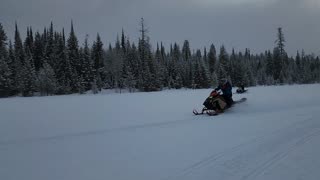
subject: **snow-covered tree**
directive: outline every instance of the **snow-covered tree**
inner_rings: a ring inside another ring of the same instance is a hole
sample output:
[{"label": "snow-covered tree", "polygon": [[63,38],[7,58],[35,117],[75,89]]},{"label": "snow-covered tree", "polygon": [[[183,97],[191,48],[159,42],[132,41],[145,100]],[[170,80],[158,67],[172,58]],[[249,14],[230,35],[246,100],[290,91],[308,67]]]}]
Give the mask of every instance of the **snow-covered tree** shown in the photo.
[{"label": "snow-covered tree", "polygon": [[211,43],[210,49],[208,55],[208,60],[209,70],[210,74],[213,74],[215,70],[217,61],[216,52],[215,46],[212,44]]},{"label": "snow-covered tree", "polygon": [[100,34],[97,34],[96,41],[93,43],[92,48],[91,56],[92,58],[94,70],[97,75],[98,72],[100,76],[100,78],[103,73],[104,63],[104,55],[103,44],[99,35]]},{"label": "snow-covered tree", "polygon": [[85,90],[93,89],[91,87],[91,85],[95,76],[95,72],[93,68],[90,51],[88,43],[88,36],[86,36],[84,44],[84,48],[80,50],[81,71],[82,79],[82,86],[84,87],[84,91]]},{"label": "snow-covered tree", "polygon": [[220,51],[218,65],[218,77],[219,79],[223,78],[227,78],[229,75],[228,69],[229,59],[228,55],[224,46],[221,46]]},{"label": "snow-covered tree", "polygon": [[70,71],[69,69],[70,75],[69,73],[70,77],[67,78],[69,78],[71,82],[70,83],[72,92],[78,92],[79,90],[78,81],[81,76],[81,65],[79,57],[79,49],[78,40],[75,34],[74,28],[73,26],[73,22],[71,22],[71,29],[68,40],[67,41],[67,57],[69,61],[70,65]]},{"label": "snow-covered tree", "polygon": [[41,95],[52,95],[56,93],[57,89],[57,82],[53,68],[51,67],[49,63],[45,62],[44,61],[42,69],[40,68],[38,76],[38,81],[37,83],[38,89]]},{"label": "snow-covered tree", "polygon": [[141,18],[141,19],[140,26],[141,24],[140,30],[141,36],[139,40],[139,55],[141,62],[141,68],[142,84],[143,82],[142,87],[144,91],[154,91],[159,89],[160,87],[159,81],[157,79],[157,75],[155,67],[154,59],[152,55],[151,48],[150,39],[147,34],[149,30],[145,27],[145,23],[143,18]]},{"label": "snow-covered tree", "polygon": [[1,23],[0,24],[0,97],[5,97],[9,96],[12,90],[12,82],[13,84],[12,74],[8,64],[9,57],[6,46],[7,37],[5,33]]},{"label": "snow-covered tree", "polygon": [[216,86],[219,78],[228,78],[236,86],[242,84],[246,86],[301,83],[315,83],[320,81],[320,66],[319,57],[312,54],[307,54],[303,51],[297,53],[295,57],[289,57],[285,51],[285,39],[281,28],[277,28],[277,37],[273,51],[268,50],[260,54],[251,54],[249,49],[237,53],[233,49],[230,57],[222,45],[218,56],[215,47],[212,43],[207,51],[207,46],[202,50],[195,50],[191,51],[189,41],[184,41],[181,49],[179,43],[173,43],[167,52],[162,44],[157,44],[156,49],[152,49],[148,32],[143,19],[140,20],[140,37],[137,46],[129,41],[129,37],[125,36],[123,28],[113,47],[110,42],[109,49],[103,49],[103,44],[99,34],[91,47],[89,47],[87,38],[82,46],[78,46],[78,41],[71,22],[71,31],[67,41],[64,32],[55,32],[52,21],[41,33],[37,32],[33,34],[31,26],[26,28],[26,40],[22,41],[16,24],[13,44],[7,42],[7,38],[0,23],[0,96],[20,95],[30,96],[37,91],[43,94],[57,94],[82,93],[91,89],[95,93],[103,88],[127,88],[131,91],[138,89],[142,91],[152,91],[164,88],[205,88],[213,85]]}]

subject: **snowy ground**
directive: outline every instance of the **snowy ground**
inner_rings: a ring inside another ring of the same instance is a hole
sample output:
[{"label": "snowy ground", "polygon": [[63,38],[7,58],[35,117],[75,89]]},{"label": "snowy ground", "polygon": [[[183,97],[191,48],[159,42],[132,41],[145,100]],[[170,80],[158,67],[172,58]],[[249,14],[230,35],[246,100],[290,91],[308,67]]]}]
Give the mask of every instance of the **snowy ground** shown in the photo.
[{"label": "snowy ground", "polygon": [[249,179],[268,180],[299,179],[316,180],[320,179],[320,93],[320,84],[316,85],[304,85],[250,88],[248,93],[240,95],[234,94],[234,100],[244,97],[249,98],[246,102],[236,106],[223,115],[211,117],[207,116],[195,116],[191,113],[193,108],[201,109],[202,103],[211,90],[174,90],[150,93],[57,96],[53,97],[14,98],[0,99],[0,180],[210,180],[242,180]]}]

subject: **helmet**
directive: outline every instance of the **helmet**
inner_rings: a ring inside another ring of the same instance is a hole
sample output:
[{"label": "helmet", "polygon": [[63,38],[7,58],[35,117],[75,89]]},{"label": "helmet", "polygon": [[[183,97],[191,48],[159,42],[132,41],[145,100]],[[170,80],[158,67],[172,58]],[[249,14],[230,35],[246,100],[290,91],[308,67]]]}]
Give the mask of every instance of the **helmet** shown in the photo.
[{"label": "helmet", "polygon": [[222,85],[226,83],[227,81],[227,79],[226,78],[222,78],[219,80],[219,84],[223,84]]}]

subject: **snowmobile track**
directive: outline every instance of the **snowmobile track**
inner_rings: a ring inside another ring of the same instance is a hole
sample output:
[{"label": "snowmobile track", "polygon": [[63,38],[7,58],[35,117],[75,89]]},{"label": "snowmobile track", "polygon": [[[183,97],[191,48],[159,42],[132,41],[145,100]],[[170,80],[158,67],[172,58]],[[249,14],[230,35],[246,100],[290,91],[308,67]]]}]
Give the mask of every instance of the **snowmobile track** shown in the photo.
[{"label": "snowmobile track", "polygon": [[241,178],[241,180],[253,179],[270,168],[278,162],[287,157],[287,155],[288,155],[297,148],[303,145],[311,140],[315,137],[320,135],[320,128],[318,131],[311,133],[308,134],[304,136],[295,143],[294,143],[286,150],[282,152],[279,152],[271,158],[263,163],[259,166],[251,171],[246,175]]},{"label": "snowmobile track", "polygon": [[[220,153],[214,154],[197,162],[166,178],[167,180],[172,179],[198,179],[193,175],[200,174],[205,174],[200,172],[207,169],[212,172],[212,176],[204,178],[219,179],[240,179],[242,180],[253,179],[270,168],[278,162],[285,158],[288,154],[309,141],[313,138],[320,135],[320,123],[311,117],[293,124],[287,127],[282,128],[270,133],[270,135],[265,135],[240,144]],[[310,133],[310,128],[313,129]]]},{"label": "snowmobile track", "polygon": [[50,141],[61,140],[71,138],[81,137],[85,136],[100,135],[114,133],[118,133],[122,132],[133,131],[138,129],[153,128],[167,127],[168,126],[195,121],[192,119],[187,119],[189,120],[182,119],[184,120],[179,120],[163,122],[147,123],[139,125],[134,125],[115,128],[97,130],[81,132],[69,133],[52,136],[44,137],[27,138],[23,139],[13,140],[4,141],[0,142],[0,146],[15,145],[27,144],[32,143],[38,143]]}]

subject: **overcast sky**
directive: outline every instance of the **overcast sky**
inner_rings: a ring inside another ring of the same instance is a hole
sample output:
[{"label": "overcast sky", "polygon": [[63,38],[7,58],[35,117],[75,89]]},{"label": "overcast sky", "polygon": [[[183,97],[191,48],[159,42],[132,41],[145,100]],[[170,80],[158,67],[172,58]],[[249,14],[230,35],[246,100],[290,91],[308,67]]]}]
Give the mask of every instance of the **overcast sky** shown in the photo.
[{"label": "overcast sky", "polygon": [[63,26],[69,33],[71,19],[73,20],[76,32],[81,44],[87,33],[92,42],[99,32],[104,44],[114,43],[117,35],[121,33],[122,27],[132,42],[137,42],[139,34],[139,18],[144,17],[151,38],[151,42],[154,46],[157,41],[161,41],[168,47],[171,42],[178,42],[181,46],[185,39],[189,39],[192,49],[207,47],[212,43],[218,48],[223,44],[227,47],[228,51],[233,47],[238,51],[248,47],[254,53],[258,53],[273,49],[278,27],[282,27],[286,41],[286,51],[291,55],[295,55],[296,51],[304,49],[306,53],[314,53],[320,56],[320,0],[0,0],[0,21],[3,25],[10,39],[13,38],[15,20],[17,21],[20,32],[24,37],[27,26],[32,26],[34,32],[38,30],[40,31],[52,21],[56,30],[60,30]]}]

